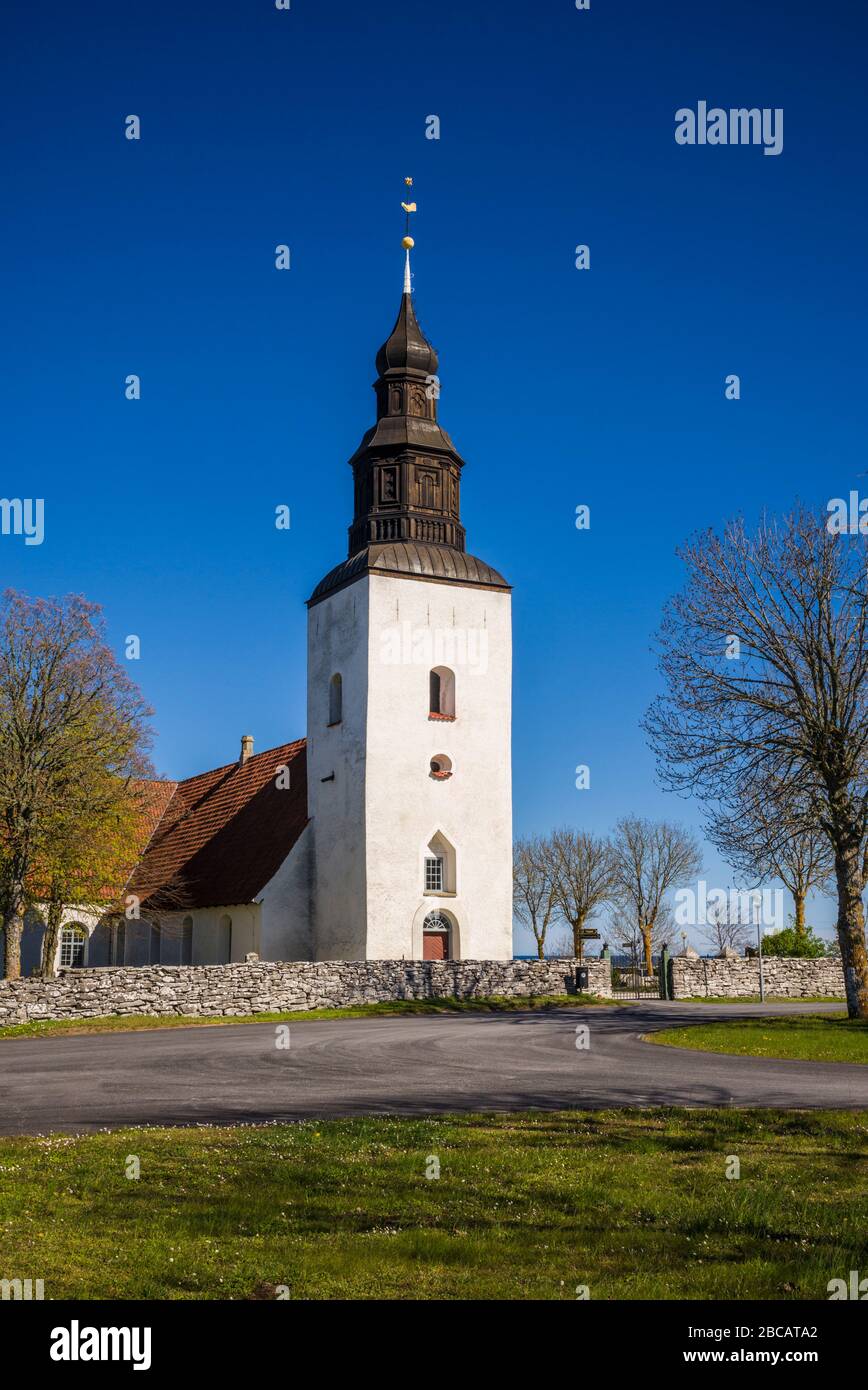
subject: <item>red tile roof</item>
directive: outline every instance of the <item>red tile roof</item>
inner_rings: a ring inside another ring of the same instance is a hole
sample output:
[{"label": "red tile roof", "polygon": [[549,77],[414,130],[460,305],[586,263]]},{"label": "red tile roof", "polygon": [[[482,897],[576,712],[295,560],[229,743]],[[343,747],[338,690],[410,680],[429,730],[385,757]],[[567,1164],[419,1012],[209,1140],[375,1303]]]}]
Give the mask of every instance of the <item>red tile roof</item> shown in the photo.
[{"label": "red tile roof", "polygon": [[[250,757],[244,764],[233,763],[176,783],[157,781],[150,815],[154,828],[125,891],[162,910],[239,905],[253,900],[273,876],[298,839],[307,822],[306,741],[298,740]],[[289,767],[289,788],[277,786],[278,771],[283,766]]]}]

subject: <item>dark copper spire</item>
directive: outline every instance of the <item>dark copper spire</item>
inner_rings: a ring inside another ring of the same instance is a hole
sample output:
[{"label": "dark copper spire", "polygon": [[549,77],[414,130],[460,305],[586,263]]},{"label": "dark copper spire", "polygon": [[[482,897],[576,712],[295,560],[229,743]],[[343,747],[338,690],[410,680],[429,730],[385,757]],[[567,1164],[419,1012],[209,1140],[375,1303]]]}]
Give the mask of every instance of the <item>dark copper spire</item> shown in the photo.
[{"label": "dark copper spire", "polygon": [[463,461],[437,420],[439,389],[437,353],[424,335],[416,317],[410,288],[408,247],[404,291],[395,327],[375,358],[378,376],[374,386],[377,403],[377,423],[365,436],[351,461],[355,485],[354,519],[349,530],[349,556],[376,542],[404,540],[446,545],[463,552],[466,535],[460,521],[459,492]]},{"label": "dark copper spire", "polygon": [[403,243],[406,253],[403,296],[395,326],[376,356],[377,423],[366,433],[350,462],[354,477],[355,507],[349,534],[349,558],[330,571],[316,587],[308,602],[312,607],[367,575],[379,575],[506,591],[511,587],[501,574],[466,551],[464,529],[460,522],[459,493],[463,461],[436,418],[440,389],[437,354],[424,335],[415,314],[411,288],[409,217],[416,209],[415,203],[403,203],[408,225]]},{"label": "dark copper spire", "polygon": [[379,376],[384,377],[389,371],[396,372],[418,371],[426,376],[437,373],[438,358],[434,349],[425,337],[418,323],[413,306],[411,292],[405,289],[396,323],[389,337],[377,353],[376,366]]}]

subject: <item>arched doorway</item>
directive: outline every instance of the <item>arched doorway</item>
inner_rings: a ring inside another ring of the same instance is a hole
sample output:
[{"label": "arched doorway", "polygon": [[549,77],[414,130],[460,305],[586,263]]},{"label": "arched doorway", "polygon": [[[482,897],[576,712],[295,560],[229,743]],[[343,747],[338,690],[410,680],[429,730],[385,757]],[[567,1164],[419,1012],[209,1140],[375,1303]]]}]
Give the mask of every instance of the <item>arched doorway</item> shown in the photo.
[{"label": "arched doorway", "polygon": [[423,960],[446,960],[452,958],[452,924],[448,917],[438,909],[428,913],[423,921]]}]

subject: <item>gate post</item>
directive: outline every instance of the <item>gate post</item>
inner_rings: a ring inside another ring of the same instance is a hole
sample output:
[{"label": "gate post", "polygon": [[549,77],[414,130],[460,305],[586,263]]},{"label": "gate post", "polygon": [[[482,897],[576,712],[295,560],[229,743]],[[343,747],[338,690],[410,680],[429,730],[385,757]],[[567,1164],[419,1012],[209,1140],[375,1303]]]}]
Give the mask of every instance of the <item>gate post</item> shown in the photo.
[{"label": "gate post", "polygon": [[606,961],[609,967],[609,987],[610,995],[613,995],[612,984],[611,954],[608,942],[605,942],[601,949],[599,958],[601,962]]},{"label": "gate post", "polygon": [[669,976],[670,960],[668,944],[663,943],[658,967],[660,990],[660,999],[667,1000],[671,998],[671,994]]}]

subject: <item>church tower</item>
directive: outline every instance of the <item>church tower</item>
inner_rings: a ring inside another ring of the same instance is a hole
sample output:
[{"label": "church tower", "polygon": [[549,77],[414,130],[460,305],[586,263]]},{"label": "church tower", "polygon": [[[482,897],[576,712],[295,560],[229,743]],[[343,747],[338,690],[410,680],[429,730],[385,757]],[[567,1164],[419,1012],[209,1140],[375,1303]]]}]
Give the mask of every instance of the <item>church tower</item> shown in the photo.
[{"label": "church tower", "polygon": [[307,764],[312,840],[313,955],[315,959],[508,959],[512,954],[511,729],[511,587],[496,570],[466,552],[459,495],[464,462],[438,420],[438,357],[415,318],[410,275],[410,240],[407,236],[403,295],[394,328],[376,356],[376,421],[350,460],[355,491],[347,559],[324,577],[309,599]]}]

